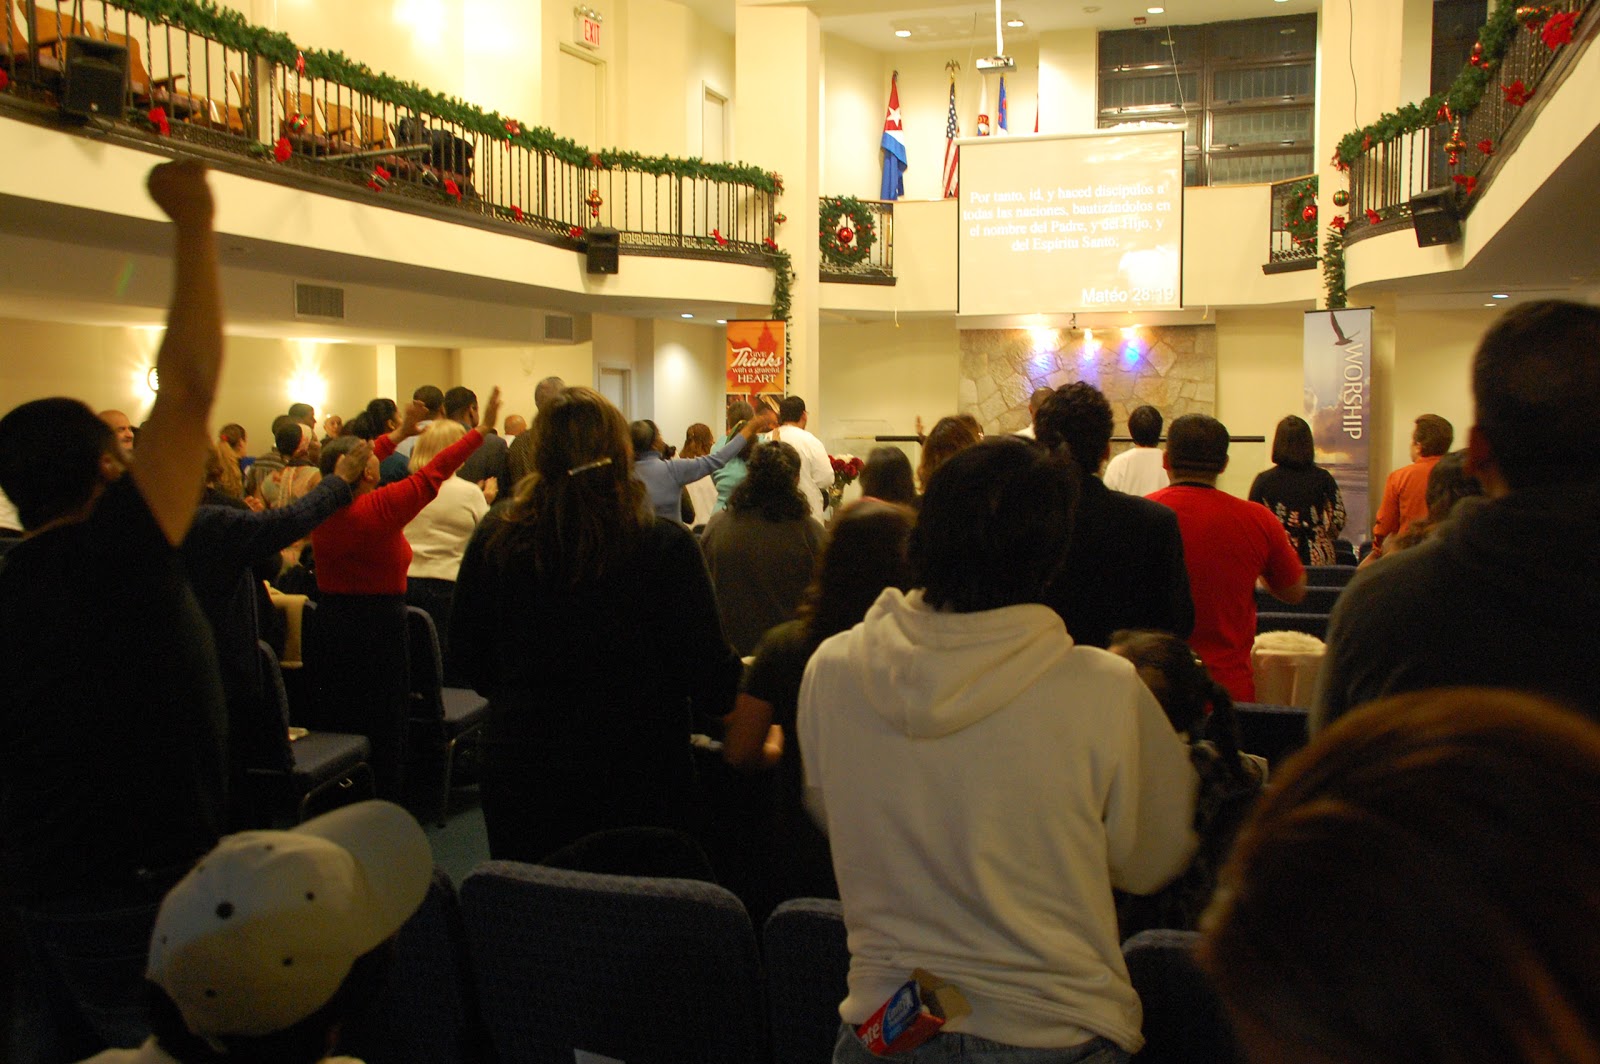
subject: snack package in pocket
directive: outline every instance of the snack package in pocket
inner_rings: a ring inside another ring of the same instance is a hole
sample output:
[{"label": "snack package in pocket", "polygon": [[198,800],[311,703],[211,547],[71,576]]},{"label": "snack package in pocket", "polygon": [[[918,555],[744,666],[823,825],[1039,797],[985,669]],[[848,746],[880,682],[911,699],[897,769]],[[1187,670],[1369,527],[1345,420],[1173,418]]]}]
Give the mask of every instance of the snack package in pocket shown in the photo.
[{"label": "snack package in pocket", "polygon": [[910,1051],[928,1040],[947,1023],[971,1013],[970,1006],[957,988],[923,969],[915,969],[911,979],[897,990],[872,1017],[858,1027],[856,1032],[865,1047],[875,1055],[888,1055]]}]

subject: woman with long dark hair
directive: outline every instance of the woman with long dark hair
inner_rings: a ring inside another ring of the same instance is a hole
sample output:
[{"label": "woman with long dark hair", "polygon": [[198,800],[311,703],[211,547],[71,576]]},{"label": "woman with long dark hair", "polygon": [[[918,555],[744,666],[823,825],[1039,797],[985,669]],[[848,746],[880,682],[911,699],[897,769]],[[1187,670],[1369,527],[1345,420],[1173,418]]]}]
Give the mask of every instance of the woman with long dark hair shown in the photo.
[{"label": "woman with long dark hair", "polygon": [[722,634],[712,590],[694,538],[681,524],[652,516],[641,483],[633,477],[628,425],[621,413],[592,388],[570,387],[559,393],[534,419],[531,473],[520,482],[511,505],[486,517],[469,545],[457,579],[451,654],[460,675],[491,701],[484,742],[482,792],[491,856],[531,862],[596,830],[639,825],[692,828],[697,792],[689,742],[691,710],[722,718],[732,706],[741,667]]},{"label": "woman with long dark hair", "polygon": [[1315,450],[1311,428],[1304,419],[1291,415],[1279,421],[1274,436],[1272,454],[1273,468],[1260,473],[1252,483],[1248,499],[1268,507],[1283,525],[1303,564],[1336,565],[1335,541],[1344,527],[1346,516],[1341,492],[1332,475],[1315,464]]},{"label": "woman with long dark hair", "polygon": [[1190,759],[1200,779],[1193,824],[1201,844],[1186,872],[1163,889],[1151,895],[1118,894],[1118,918],[1123,939],[1149,928],[1193,929],[1215,890],[1217,875],[1265,780],[1259,767],[1239,752],[1239,729],[1233,701],[1226,688],[1215,681],[1187,643],[1163,631],[1119,631],[1112,635],[1108,650],[1131,661],[1165,712],[1175,731],[1189,743]]},{"label": "woman with long dark hair", "polygon": [[980,442],[982,435],[971,415],[944,416],[936,423],[923,442],[921,459],[917,469],[918,486],[925,493],[929,482],[940,466],[957,453]]},{"label": "woman with long dark hair", "polygon": [[884,502],[915,507],[918,498],[910,460],[899,447],[885,445],[874,448],[870,453],[860,475],[859,481],[862,497],[877,499]]},{"label": "woman with long dark hair", "polygon": [[758,644],[733,712],[725,721],[723,759],[744,772],[776,768],[772,823],[761,886],[767,908],[791,896],[837,897],[826,838],[803,809],[800,752],[794,730],[801,679],[812,652],[826,639],[859,623],[886,587],[907,588],[913,583],[906,549],[916,517],[910,509],[873,500],[859,500],[844,507],[830,525],[829,538],[795,618],[769,630]]},{"label": "woman with long dark hair", "polygon": [[712,580],[725,634],[740,656],[753,652],[764,632],[793,615],[809,580],[824,539],[822,526],[811,518],[809,505],[798,487],[802,459],[791,445],[775,441],[759,445],[747,460],[747,475],[731,493],[727,509],[713,515],[702,536],[701,545]]}]

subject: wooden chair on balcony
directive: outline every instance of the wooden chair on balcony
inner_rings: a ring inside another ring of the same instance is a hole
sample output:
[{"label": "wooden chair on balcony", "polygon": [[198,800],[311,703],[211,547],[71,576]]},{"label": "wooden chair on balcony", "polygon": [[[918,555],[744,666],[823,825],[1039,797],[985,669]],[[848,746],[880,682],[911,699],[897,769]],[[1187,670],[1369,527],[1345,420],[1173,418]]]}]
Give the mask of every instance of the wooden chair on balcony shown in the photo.
[{"label": "wooden chair on balcony", "polygon": [[[329,135],[328,123],[321,106],[313,94],[299,93],[286,88],[279,91],[283,114],[279,124],[279,135],[288,138],[298,153],[314,156],[324,156],[352,150],[348,143],[340,143]],[[303,120],[303,128],[296,128],[293,121],[297,117]]]},{"label": "wooden chair on balcony", "polygon": [[[59,88],[62,72],[66,37],[80,33],[79,25],[73,18],[40,8],[36,13],[37,51],[38,70],[31,71],[33,79],[52,89]],[[0,54],[0,64],[12,63],[18,72],[29,72],[29,28],[24,16],[25,8],[19,10],[12,0],[5,0],[11,11],[8,34],[4,42],[5,52]]]}]

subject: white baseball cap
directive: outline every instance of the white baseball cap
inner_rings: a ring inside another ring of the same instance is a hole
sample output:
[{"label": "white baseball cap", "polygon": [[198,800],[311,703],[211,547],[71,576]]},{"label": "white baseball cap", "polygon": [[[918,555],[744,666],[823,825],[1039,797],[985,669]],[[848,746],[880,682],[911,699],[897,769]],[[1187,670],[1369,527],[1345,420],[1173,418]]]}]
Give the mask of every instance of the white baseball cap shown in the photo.
[{"label": "white baseball cap", "polygon": [[433,860],[425,833],[406,810],[385,801],[367,801],[338,809],[286,831],[248,831],[224,837],[164,899],[153,930],[147,977],[163,989],[179,1009],[188,1028],[198,1036],[261,1036],[289,1028],[330,1002],[358,959],[394,935],[423,902],[433,875]]}]

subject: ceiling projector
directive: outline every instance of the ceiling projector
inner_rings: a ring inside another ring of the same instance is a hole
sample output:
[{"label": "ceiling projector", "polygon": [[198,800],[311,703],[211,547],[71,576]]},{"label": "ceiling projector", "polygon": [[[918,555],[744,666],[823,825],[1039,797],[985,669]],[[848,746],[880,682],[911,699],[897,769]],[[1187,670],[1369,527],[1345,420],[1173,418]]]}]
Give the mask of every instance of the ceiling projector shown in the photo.
[{"label": "ceiling projector", "polygon": [[976,66],[979,72],[988,72],[997,71],[1001,72],[1014,71],[1016,67],[1016,62],[1012,57],[1001,55],[976,59]]}]

